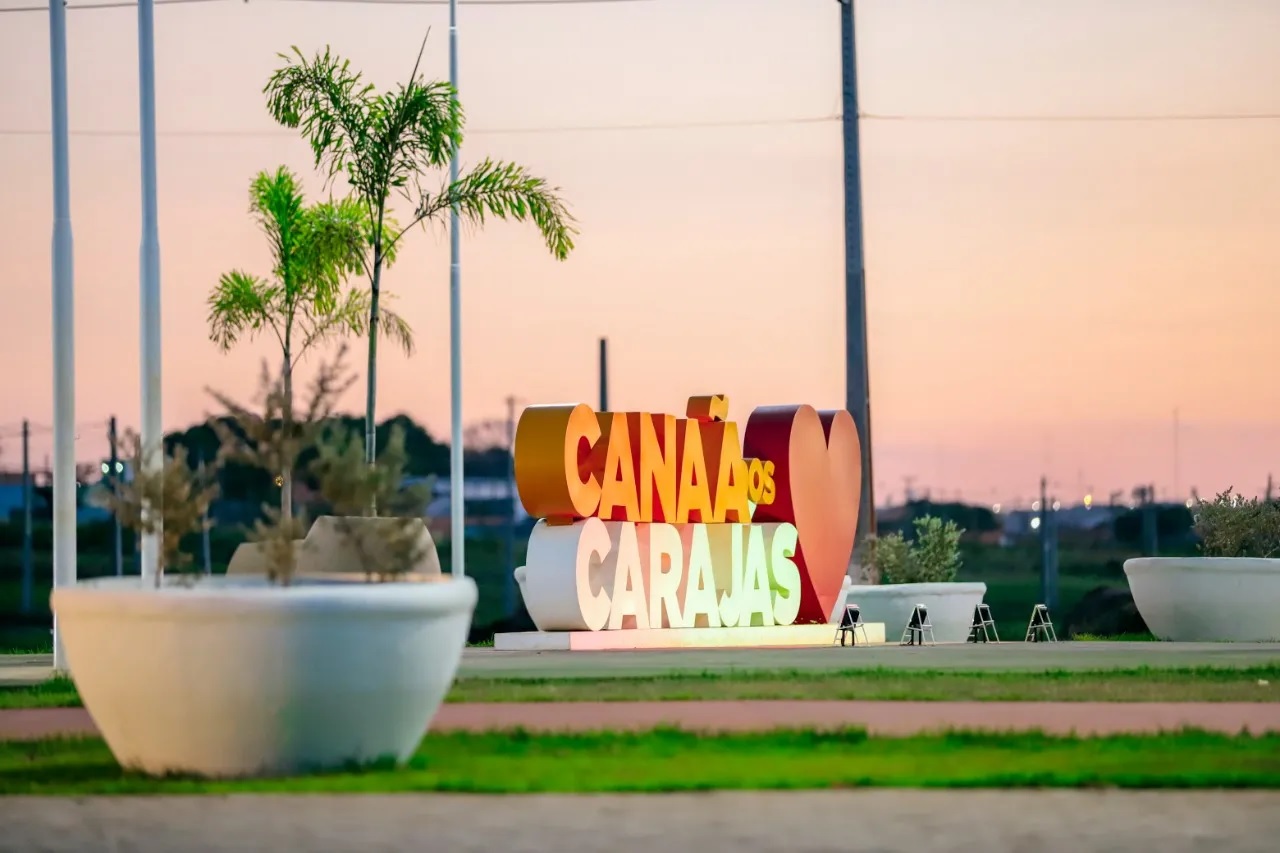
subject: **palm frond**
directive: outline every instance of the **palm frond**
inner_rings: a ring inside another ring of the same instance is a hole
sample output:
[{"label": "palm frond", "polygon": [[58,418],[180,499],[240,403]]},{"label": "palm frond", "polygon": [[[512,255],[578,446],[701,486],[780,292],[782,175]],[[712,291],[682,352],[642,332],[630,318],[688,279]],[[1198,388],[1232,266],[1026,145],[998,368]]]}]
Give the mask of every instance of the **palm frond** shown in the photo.
[{"label": "palm frond", "polygon": [[517,164],[486,159],[447,187],[428,207],[425,219],[456,207],[461,217],[476,225],[483,225],[488,217],[518,221],[531,220],[540,231],[548,248],[557,259],[564,260],[574,247],[575,221],[559,194],[559,190]]},{"label": "palm frond", "polygon": [[[370,323],[371,295],[365,290],[350,290],[336,307],[324,316],[312,318],[312,324],[304,336],[306,346],[333,338],[348,336],[362,337],[367,335]],[[407,356],[414,352],[413,330],[403,317],[386,307],[385,303],[394,300],[394,295],[383,292],[380,297],[379,316],[379,333],[402,349]]]},{"label": "palm frond", "polygon": [[292,56],[282,54],[285,65],[272,74],[264,88],[270,113],[277,122],[286,127],[300,129],[311,146],[316,166],[324,166],[329,182],[342,173],[368,200],[377,184],[377,176],[368,166],[366,153],[369,149],[370,125],[369,115],[373,104],[373,86],[363,82],[361,73],[351,70],[350,63],[333,54],[328,47],[309,61],[295,46]]},{"label": "palm frond", "polygon": [[273,323],[280,294],[279,287],[239,269],[223,274],[208,300],[208,319],[211,340],[225,350],[230,349],[245,333],[251,337],[267,327],[275,329]]},{"label": "palm frond", "polygon": [[[415,348],[413,331],[405,318],[384,306],[380,306],[380,330],[385,337],[396,345],[407,355],[412,355]],[[384,301],[393,295],[383,294]]]}]

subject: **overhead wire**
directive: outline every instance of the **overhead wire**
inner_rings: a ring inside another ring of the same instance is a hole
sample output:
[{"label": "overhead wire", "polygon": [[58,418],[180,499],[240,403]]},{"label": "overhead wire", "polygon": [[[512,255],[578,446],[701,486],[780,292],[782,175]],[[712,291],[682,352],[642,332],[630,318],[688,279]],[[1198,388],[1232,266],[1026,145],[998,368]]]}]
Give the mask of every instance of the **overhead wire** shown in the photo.
[{"label": "overhead wire", "polygon": [[[657,0],[458,0],[459,6],[480,7],[491,6],[498,7],[578,5],[615,5],[657,2]],[[300,2],[357,5],[448,6],[450,0],[252,0],[254,3]],[[63,3],[68,11],[78,11],[125,8],[134,8],[139,4],[134,0],[108,0],[108,2],[88,3]],[[153,0],[155,6],[239,2],[247,5],[251,0]],[[0,13],[36,13],[48,11],[48,4],[22,6],[0,7]]]},{"label": "overhead wire", "polygon": [[[649,131],[779,126],[831,123],[841,120],[837,115],[749,119],[699,120],[668,122],[653,122],[544,126],[479,128],[466,131],[467,135],[501,135]],[[296,134],[278,130],[226,130],[204,129],[200,130],[158,130],[157,135],[162,137],[259,138],[299,138]],[[82,129],[69,131],[70,136],[117,138],[138,137],[139,130]],[[47,129],[0,129],[0,136],[47,136],[52,132]]]}]

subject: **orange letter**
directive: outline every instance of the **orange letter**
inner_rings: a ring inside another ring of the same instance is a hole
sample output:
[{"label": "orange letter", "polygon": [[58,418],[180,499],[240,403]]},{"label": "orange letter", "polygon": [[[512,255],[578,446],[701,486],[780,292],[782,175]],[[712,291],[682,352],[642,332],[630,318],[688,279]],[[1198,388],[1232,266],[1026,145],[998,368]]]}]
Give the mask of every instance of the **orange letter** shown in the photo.
[{"label": "orange letter", "polygon": [[763,505],[769,505],[773,503],[776,497],[777,491],[774,475],[776,469],[774,461],[766,461],[764,464],[763,475],[763,490],[760,498],[756,503]]},{"label": "orange letter", "polygon": [[765,465],[761,460],[752,458],[749,462],[747,491],[749,500],[759,505],[765,489]]},{"label": "orange letter", "polygon": [[665,522],[675,519],[677,511],[676,489],[678,452],[676,420],[672,415],[653,415],[645,413],[635,418],[638,422],[640,469],[639,478],[639,522]]},{"label": "orange letter", "polygon": [[692,420],[677,421],[677,431],[680,436],[680,477],[677,498],[676,523],[686,523],[692,521],[709,522],[713,513],[706,465],[701,438],[700,422]]},{"label": "orange letter", "polygon": [[723,423],[724,431],[719,455],[717,480],[713,497],[713,507],[712,522],[748,523],[750,519],[747,490],[748,468],[741,455],[741,449],[736,423]]},{"label": "orange letter", "polygon": [[636,486],[635,467],[626,414],[613,412],[611,425],[608,431],[608,444],[599,503],[598,515],[602,520],[639,522],[639,509]]},{"label": "orange letter", "polygon": [[524,508],[533,518],[546,518],[550,522],[563,522],[593,516],[600,500],[601,486],[597,475],[588,463],[593,445],[600,439],[601,431],[595,414],[587,404],[534,406],[526,408],[520,418],[514,442],[514,465],[518,492]]},{"label": "orange letter", "polygon": [[689,419],[701,422],[722,422],[727,420],[728,408],[728,398],[722,395],[690,397],[687,404],[686,414]]}]

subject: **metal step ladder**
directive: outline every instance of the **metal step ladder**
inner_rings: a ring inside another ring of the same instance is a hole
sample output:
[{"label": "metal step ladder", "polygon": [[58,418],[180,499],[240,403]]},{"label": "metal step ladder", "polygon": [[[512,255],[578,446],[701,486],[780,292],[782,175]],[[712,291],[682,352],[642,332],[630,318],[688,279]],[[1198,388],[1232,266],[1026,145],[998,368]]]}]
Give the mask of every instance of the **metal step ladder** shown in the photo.
[{"label": "metal step ladder", "polygon": [[[913,609],[912,614],[904,631],[900,645],[915,645],[936,644],[933,627],[929,621],[927,607],[918,603]],[[926,631],[928,638],[926,642]]]},{"label": "metal step ladder", "polygon": [[1001,643],[989,606],[985,603],[979,603],[975,608],[973,619],[967,641],[974,643]]},{"label": "metal step ladder", "polygon": [[869,644],[866,628],[861,618],[859,606],[853,602],[846,605],[833,642],[838,639],[842,647],[846,645],[846,639],[850,640],[849,645],[857,646],[857,631],[861,631],[864,645]]},{"label": "metal step ladder", "polygon": [[1025,642],[1057,642],[1056,633],[1050,618],[1049,610],[1045,604],[1036,604],[1033,610],[1025,638]]}]

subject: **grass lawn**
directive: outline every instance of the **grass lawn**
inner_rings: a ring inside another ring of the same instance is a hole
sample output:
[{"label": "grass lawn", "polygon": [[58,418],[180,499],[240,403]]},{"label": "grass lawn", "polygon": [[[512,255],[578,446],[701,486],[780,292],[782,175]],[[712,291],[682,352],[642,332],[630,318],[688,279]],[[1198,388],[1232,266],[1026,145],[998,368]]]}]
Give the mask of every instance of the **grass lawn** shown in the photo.
[{"label": "grass lawn", "polygon": [[[622,678],[522,679],[465,678],[458,680],[445,701],[454,702],[688,701],[692,700],[807,699],[1025,701],[1223,701],[1280,702],[1280,665],[1242,669],[1192,668],[1030,673],[931,671],[881,669],[838,672],[734,672]],[[0,708],[77,707],[81,702],[71,681],[58,678],[35,686],[0,688]]]},{"label": "grass lawn", "polygon": [[571,735],[531,735],[520,731],[429,735],[405,769],[386,765],[287,779],[212,782],[181,778],[151,779],[123,772],[100,739],[0,742],[0,794],[169,794],[259,792],[390,792],[435,791],[494,793],[631,791],[646,792],[728,789],[812,789],[869,786],[924,787],[1009,787],[1280,788],[1280,736],[1228,736],[1191,731],[1174,734],[1088,738],[958,733],[900,738],[872,738],[857,729],[833,733],[794,731],[708,736],[669,730]]}]

